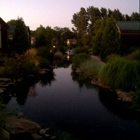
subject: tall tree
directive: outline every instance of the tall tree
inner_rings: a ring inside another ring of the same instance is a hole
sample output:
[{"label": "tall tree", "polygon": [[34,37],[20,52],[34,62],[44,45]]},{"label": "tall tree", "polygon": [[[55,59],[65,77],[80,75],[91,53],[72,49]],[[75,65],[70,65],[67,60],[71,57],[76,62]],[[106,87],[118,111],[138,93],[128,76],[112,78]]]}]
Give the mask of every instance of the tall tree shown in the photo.
[{"label": "tall tree", "polygon": [[131,15],[131,20],[134,21],[140,21],[140,14],[136,12],[133,12]]},{"label": "tall tree", "polygon": [[77,33],[80,38],[83,34],[87,33],[88,20],[87,13],[85,9],[85,8],[82,7],[80,10],[80,12],[76,13],[73,15],[73,19],[71,21],[73,25],[74,23],[75,28],[72,28],[73,31]]},{"label": "tall tree", "polygon": [[24,52],[28,49],[29,49],[30,45],[29,46],[29,41],[28,37],[27,28],[22,18],[18,18],[15,23],[15,26],[13,38],[13,47],[14,51],[20,54]]},{"label": "tall tree", "polygon": [[105,25],[103,29],[103,32],[101,42],[101,46],[100,55],[101,59],[105,59],[108,55],[113,54],[118,54],[120,50],[120,35],[118,31],[118,29],[116,25],[116,22],[114,18],[109,18],[105,19]]}]

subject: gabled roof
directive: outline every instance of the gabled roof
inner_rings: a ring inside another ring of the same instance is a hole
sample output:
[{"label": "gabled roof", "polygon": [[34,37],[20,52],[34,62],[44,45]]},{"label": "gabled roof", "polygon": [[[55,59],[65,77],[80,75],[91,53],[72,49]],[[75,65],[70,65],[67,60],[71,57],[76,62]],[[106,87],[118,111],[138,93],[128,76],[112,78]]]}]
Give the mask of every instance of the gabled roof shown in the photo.
[{"label": "gabled roof", "polygon": [[8,28],[9,27],[7,23],[5,23],[5,22],[0,16],[0,22],[4,27]]},{"label": "gabled roof", "polygon": [[140,31],[140,21],[117,21],[116,23],[119,29],[119,30],[132,31]]}]

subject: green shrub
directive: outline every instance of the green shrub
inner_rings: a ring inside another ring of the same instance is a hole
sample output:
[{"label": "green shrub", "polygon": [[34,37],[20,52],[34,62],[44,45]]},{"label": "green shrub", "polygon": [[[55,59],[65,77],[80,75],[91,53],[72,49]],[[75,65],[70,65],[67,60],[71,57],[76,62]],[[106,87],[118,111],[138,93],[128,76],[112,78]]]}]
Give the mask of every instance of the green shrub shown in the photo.
[{"label": "green shrub", "polygon": [[140,50],[137,50],[135,51],[130,54],[126,56],[126,59],[132,60],[136,60],[140,61]]},{"label": "green shrub", "polygon": [[72,68],[75,69],[79,67],[81,63],[89,59],[90,59],[90,55],[89,55],[85,53],[80,53],[76,55],[75,55],[72,60]]},{"label": "green shrub", "polygon": [[80,70],[85,74],[83,75],[87,78],[93,76],[91,77],[98,78],[98,75],[100,70],[103,65],[103,64],[96,60],[90,59],[88,60],[87,60],[80,64]]},{"label": "green shrub", "polygon": [[138,63],[139,62],[134,61],[130,61],[120,57],[116,56],[116,57],[111,58],[101,69],[99,73],[99,78],[100,82],[101,82],[111,87],[111,88],[127,90],[134,90],[138,87],[138,83],[140,83],[140,67]]},{"label": "green shrub", "polygon": [[43,58],[40,58],[39,61],[39,67],[42,68],[50,68],[50,64],[48,60]]},{"label": "green shrub", "polygon": [[133,95],[133,103],[132,107],[136,108],[140,108],[140,87]]},{"label": "green shrub", "polygon": [[85,47],[78,47],[74,49],[75,54],[83,53],[87,53],[88,55],[89,52],[87,48]]},{"label": "green shrub", "polygon": [[62,60],[63,56],[64,55],[60,52],[56,52],[54,55],[54,60]]}]

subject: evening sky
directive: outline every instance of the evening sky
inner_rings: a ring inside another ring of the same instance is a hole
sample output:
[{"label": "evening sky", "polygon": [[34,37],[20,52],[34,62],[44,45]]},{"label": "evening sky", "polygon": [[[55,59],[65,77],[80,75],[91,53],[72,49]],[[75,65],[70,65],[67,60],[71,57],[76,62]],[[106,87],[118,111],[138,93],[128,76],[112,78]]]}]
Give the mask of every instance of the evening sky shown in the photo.
[{"label": "evening sky", "polygon": [[117,9],[119,9],[122,14],[126,14],[131,15],[133,11],[134,12],[138,12],[139,14],[139,0],[0,0],[0,17],[6,22],[12,19],[17,19],[18,17],[22,17],[26,25],[30,26],[30,30],[34,30],[41,25],[45,27],[49,26],[53,28],[57,26],[62,28],[65,27],[69,27],[70,29],[74,26],[71,22],[74,13],[75,13],[79,12],[81,7],[83,7],[86,9],[90,6],[98,7],[99,9],[102,7],[108,9],[108,8],[112,10]]}]

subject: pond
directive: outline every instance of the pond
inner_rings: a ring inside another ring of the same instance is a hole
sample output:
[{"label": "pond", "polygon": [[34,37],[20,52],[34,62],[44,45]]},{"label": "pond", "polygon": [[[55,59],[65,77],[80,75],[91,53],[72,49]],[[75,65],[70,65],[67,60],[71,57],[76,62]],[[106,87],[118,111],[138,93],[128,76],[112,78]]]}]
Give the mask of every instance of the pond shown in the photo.
[{"label": "pond", "polygon": [[27,80],[17,86],[13,88],[5,95],[4,100],[7,105],[6,112],[11,113],[19,112],[19,111],[23,112],[25,117],[40,124],[44,128],[50,127],[57,133],[66,134],[67,138],[64,139],[79,140],[108,139],[119,140],[123,139],[128,140],[140,140],[140,113],[130,109],[127,104],[117,100],[117,97],[115,93],[105,90],[97,86],[90,84],[90,80],[86,81],[80,76],[74,74],[71,69],[71,65],[65,68],[56,68],[51,72],[41,77],[41,80]]}]

